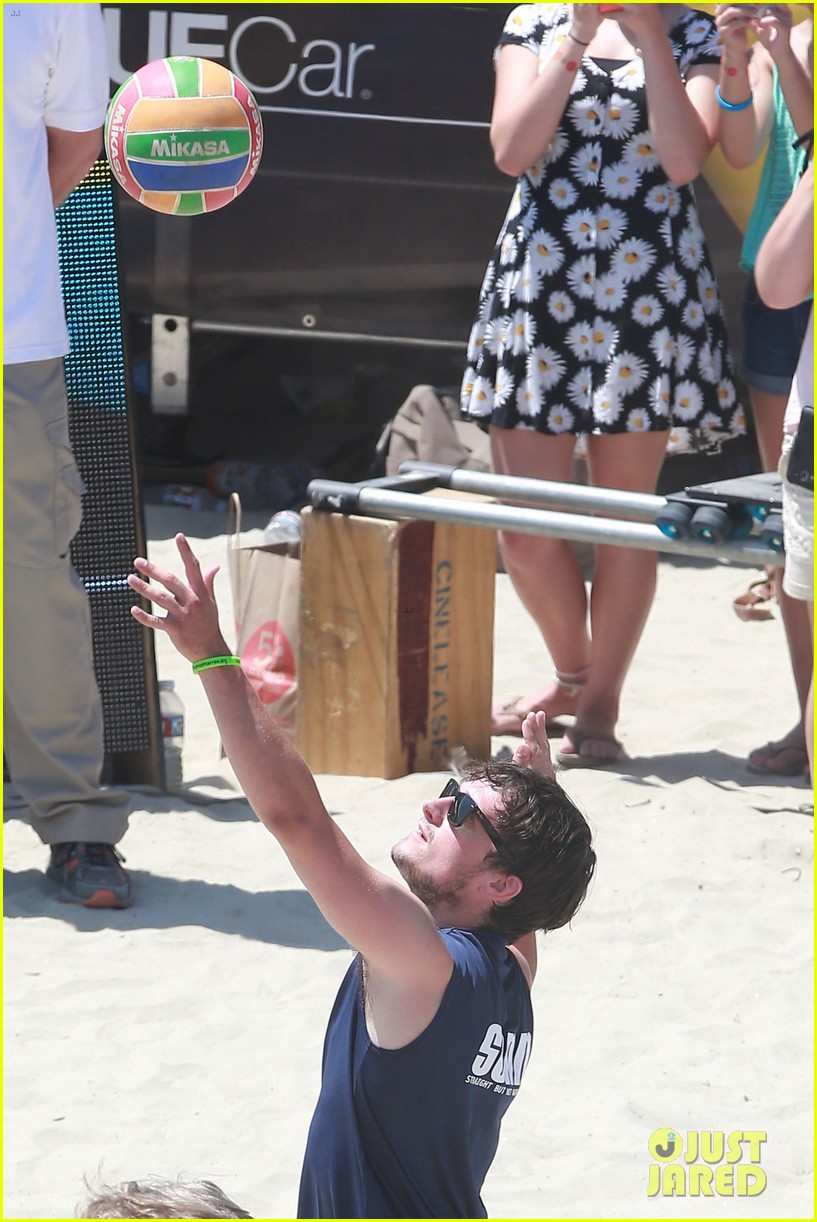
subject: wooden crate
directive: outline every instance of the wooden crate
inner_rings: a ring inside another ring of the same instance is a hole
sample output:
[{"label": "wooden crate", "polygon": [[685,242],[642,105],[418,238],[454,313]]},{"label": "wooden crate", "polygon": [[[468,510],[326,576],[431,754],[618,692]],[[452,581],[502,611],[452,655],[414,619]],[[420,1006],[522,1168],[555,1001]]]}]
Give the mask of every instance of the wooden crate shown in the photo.
[{"label": "wooden crate", "polygon": [[392,778],[412,772],[446,770],[453,749],[462,745],[471,756],[484,757],[489,753],[496,543],[494,531],[460,524],[385,520],[306,510],[302,514],[302,581],[298,678],[298,746],[314,772]]}]

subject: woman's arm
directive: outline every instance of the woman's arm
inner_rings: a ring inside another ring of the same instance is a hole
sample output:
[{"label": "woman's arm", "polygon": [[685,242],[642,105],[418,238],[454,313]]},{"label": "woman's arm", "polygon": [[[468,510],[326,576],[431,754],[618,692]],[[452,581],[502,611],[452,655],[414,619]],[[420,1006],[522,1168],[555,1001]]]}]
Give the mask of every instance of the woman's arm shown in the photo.
[{"label": "woman's arm", "polygon": [[754,272],[758,290],[763,301],[771,308],[784,309],[798,304],[806,299],[813,290],[814,276],[813,206],[814,202],[814,177],[812,160],[789,199],[783,207],[764,238],[757,256]]},{"label": "woman's arm", "polygon": [[690,182],[697,177],[716,140],[717,130],[717,106],[713,92],[718,70],[713,66],[702,66],[690,69],[686,84],[681,78],[660,13],[660,4],[626,4],[610,16],[628,27],[636,39],[644,65],[650,130],[662,167],[670,180],[677,183]]},{"label": "woman's arm", "polygon": [[[751,97],[751,105],[744,109],[730,110],[728,105],[721,105],[719,116],[719,138],[726,160],[737,169],[745,168],[760,157],[771,132],[774,118],[773,97],[774,71],[776,66],[783,96],[798,135],[802,135],[813,126],[813,81],[810,73],[798,58],[792,45],[790,9],[788,5],[769,5],[761,17],[756,17],[746,6],[723,4],[716,9],[716,23],[724,49],[719,82],[720,93],[724,103],[738,106]],[[758,41],[751,51],[747,50],[747,32],[754,31]]]},{"label": "woman's arm", "polygon": [[[721,4],[716,7],[715,20],[723,50],[719,78],[719,89],[722,100],[718,115],[718,137],[726,161],[736,169],[743,169],[754,163],[763,151],[770,134],[773,120],[773,75],[771,58],[761,44],[749,49],[747,35],[752,22],[752,15],[745,5]],[[730,110],[728,106],[740,106],[750,98],[750,106],[737,110]]]},{"label": "woman's arm", "polygon": [[776,11],[782,7],[790,23],[791,17],[788,6],[775,6],[755,24],[758,39],[777,68],[782,93],[794,127],[799,137],[814,128],[813,66],[810,54],[808,58],[808,66],[804,65],[795,53],[794,42],[801,31],[807,28],[805,23],[791,35],[785,20]]},{"label": "woman's arm", "polygon": [[570,33],[539,73],[539,60],[529,49],[515,45],[503,46],[498,55],[490,137],[496,165],[504,173],[516,178],[534,164],[547,150],[562,118],[585,47],[592,40],[601,20],[597,4],[574,4]]}]

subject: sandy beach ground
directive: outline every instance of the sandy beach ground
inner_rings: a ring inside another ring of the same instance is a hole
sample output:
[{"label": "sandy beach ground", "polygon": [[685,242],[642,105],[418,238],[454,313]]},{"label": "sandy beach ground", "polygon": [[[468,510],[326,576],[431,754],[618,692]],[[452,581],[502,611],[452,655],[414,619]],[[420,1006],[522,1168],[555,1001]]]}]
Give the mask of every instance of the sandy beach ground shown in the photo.
[{"label": "sandy beach ground", "polygon": [[[811,1217],[813,1212],[812,1043],[813,820],[806,780],[770,780],[745,771],[746,752],[791,726],[795,703],[779,613],[767,623],[742,623],[730,606],[755,572],[720,565],[662,561],[657,600],[627,686],[619,731],[630,756],[603,770],[569,770],[560,779],[597,829],[598,877],[574,926],[541,939],[533,1056],[483,1192],[489,1216],[513,1218]],[[68,1218],[84,1195],[83,1175],[112,1183],[149,1174],[212,1178],[257,1218],[293,1217],[305,1135],[317,1092],[325,1021],[351,953],[325,921],[243,799],[228,763],[219,759],[218,738],[198,681],[162,636],[158,640],[159,677],[174,678],[186,707],[185,790],[174,796],[140,791],[123,848],[134,881],[135,905],[123,912],[91,911],[57,902],[43,876],[47,853],[28,827],[10,786],[5,786],[5,1218]],[[651,1133],[660,1129],[689,1132],[760,1132],[765,1189],[759,1196],[648,1196]],[[442,774],[418,774],[394,780],[321,775],[318,783],[328,807],[367,859],[389,871],[389,848],[417,817],[419,801],[442,787]],[[498,576],[494,693],[509,699],[550,669],[547,658],[505,575]],[[184,528],[205,560],[225,561],[224,523],[215,515],[148,507],[149,552],[158,559],[173,557],[173,531]],[[218,579],[226,626],[231,625],[227,574]]]}]

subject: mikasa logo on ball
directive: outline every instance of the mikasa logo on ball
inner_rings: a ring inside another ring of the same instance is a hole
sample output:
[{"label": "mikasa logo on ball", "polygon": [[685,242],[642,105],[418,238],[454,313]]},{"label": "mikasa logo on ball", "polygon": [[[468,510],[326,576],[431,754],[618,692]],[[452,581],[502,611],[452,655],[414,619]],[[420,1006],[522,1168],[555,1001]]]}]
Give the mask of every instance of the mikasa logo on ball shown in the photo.
[{"label": "mikasa logo on ball", "polygon": [[124,81],[110,103],[105,128],[105,146],[114,176],[127,193],[147,207],[169,214],[191,216],[220,209],[240,195],[257,172],[263,146],[263,129],[257,105],[246,85],[222,65],[196,56],[177,56],[148,62]]},{"label": "mikasa logo on ball", "polygon": [[194,140],[180,141],[176,136],[169,138],[155,139],[151,146],[151,157],[192,158],[207,156],[230,156],[230,147],[226,140],[217,141],[213,140],[200,141]]},{"label": "mikasa logo on ball", "polygon": [[122,164],[120,156],[122,140],[123,123],[126,113],[124,106],[118,105],[114,109],[113,117],[109,120],[108,139],[108,154],[110,163],[117,177],[121,182]]}]

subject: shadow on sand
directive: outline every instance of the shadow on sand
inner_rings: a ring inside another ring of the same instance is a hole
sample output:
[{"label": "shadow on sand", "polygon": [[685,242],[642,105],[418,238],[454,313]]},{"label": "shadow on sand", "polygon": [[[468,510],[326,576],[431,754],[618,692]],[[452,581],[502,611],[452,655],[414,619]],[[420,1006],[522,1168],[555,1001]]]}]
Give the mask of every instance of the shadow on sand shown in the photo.
[{"label": "shadow on sand", "polygon": [[272,892],[250,893],[230,884],[212,883],[197,879],[173,879],[138,870],[130,871],[133,886],[134,906],[125,910],[93,909],[60,901],[42,872],[30,869],[18,872],[4,870],[5,916],[9,918],[52,918],[72,924],[78,931],[90,933],[109,928],[126,930],[174,928],[184,926],[198,926],[226,934],[282,946],[330,951],[345,949],[348,945],[328,924],[306,891],[285,890]]}]

